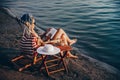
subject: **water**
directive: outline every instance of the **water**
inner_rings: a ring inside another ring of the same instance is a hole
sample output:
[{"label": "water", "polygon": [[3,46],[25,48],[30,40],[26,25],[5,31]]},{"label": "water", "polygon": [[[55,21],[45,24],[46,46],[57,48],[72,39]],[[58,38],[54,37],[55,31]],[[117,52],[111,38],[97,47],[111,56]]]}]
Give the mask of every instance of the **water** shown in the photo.
[{"label": "water", "polygon": [[20,17],[22,14],[27,13],[32,13],[36,19],[37,25],[39,25],[39,27],[47,28],[49,27],[62,28],[66,31],[70,38],[77,38],[78,40],[78,42],[72,46],[76,47],[79,51],[79,53],[81,53],[92,57],[106,63],[111,65],[115,67],[120,70],[120,25],[120,1],[118,0],[28,0],[1,0],[0,2],[0,6],[2,6],[10,8],[17,17]]}]

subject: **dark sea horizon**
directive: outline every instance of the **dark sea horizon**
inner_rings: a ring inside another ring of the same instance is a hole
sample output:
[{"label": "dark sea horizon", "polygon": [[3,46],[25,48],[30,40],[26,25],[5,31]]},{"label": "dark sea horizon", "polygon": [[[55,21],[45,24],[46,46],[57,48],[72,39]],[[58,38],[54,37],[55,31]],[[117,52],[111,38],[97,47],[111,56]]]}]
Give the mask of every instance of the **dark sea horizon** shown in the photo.
[{"label": "dark sea horizon", "polygon": [[63,28],[72,40],[72,38],[76,38],[78,39],[77,43],[73,45],[78,52],[79,53],[84,54],[91,57],[96,59],[100,61],[108,64],[120,70],[120,0],[28,0],[0,0],[0,7],[4,7],[8,8],[12,11],[15,16],[19,17],[23,14],[26,13],[30,13],[35,17],[38,27],[41,28],[41,27],[45,29],[50,28],[48,27]]}]

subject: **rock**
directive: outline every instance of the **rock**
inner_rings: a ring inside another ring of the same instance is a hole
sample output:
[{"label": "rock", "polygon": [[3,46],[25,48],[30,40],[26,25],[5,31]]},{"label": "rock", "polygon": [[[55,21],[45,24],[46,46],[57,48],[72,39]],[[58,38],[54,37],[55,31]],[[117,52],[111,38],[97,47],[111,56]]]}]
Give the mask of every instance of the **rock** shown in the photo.
[{"label": "rock", "polygon": [[19,42],[22,35],[22,31],[21,27],[15,19],[12,18],[14,17],[9,16],[6,10],[7,9],[0,8],[0,19],[1,17],[0,22],[0,29],[1,27],[0,32],[0,36],[1,34],[0,39],[0,47],[9,48],[19,48]]}]

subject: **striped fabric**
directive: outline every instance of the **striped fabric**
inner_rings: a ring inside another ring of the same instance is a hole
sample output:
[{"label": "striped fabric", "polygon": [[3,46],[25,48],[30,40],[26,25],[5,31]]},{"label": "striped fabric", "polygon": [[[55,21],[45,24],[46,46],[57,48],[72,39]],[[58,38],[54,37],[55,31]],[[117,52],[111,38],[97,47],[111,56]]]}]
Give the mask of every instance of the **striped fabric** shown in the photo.
[{"label": "striped fabric", "polygon": [[23,35],[21,41],[21,52],[29,54],[33,54],[34,49],[37,48],[37,38],[33,36],[29,37],[28,37],[25,35]]}]

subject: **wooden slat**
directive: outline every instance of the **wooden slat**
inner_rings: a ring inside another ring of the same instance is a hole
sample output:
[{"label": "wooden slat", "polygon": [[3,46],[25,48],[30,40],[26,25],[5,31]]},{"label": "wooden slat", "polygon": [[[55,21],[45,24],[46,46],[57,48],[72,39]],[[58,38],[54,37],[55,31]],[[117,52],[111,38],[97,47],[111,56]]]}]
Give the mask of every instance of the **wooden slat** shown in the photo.
[{"label": "wooden slat", "polygon": [[50,66],[45,67],[48,68],[49,68],[57,66],[59,64],[54,64]]},{"label": "wooden slat", "polygon": [[24,57],[23,55],[20,56],[15,58],[11,60],[13,62],[20,59]]},{"label": "wooden slat", "polygon": [[37,62],[41,60],[42,60],[41,56],[40,58],[37,58],[36,61]]},{"label": "wooden slat", "polygon": [[[59,64],[53,64],[55,65],[47,66],[46,67],[47,69],[53,67],[57,66]],[[45,67],[40,68],[43,69],[45,69]]]},{"label": "wooden slat", "polygon": [[19,70],[20,72],[27,68],[31,66],[33,64],[28,64],[24,66],[25,67],[19,68]]},{"label": "wooden slat", "polygon": [[60,69],[52,71],[47,74],[50,74],[55,73],[66,69],[62,68],[60,68]]},{"label": "wooden slat", "polygon": [[47,63],[59,60],[61,59],[53,59],[51,60],[45,61],[45,63]]}]

